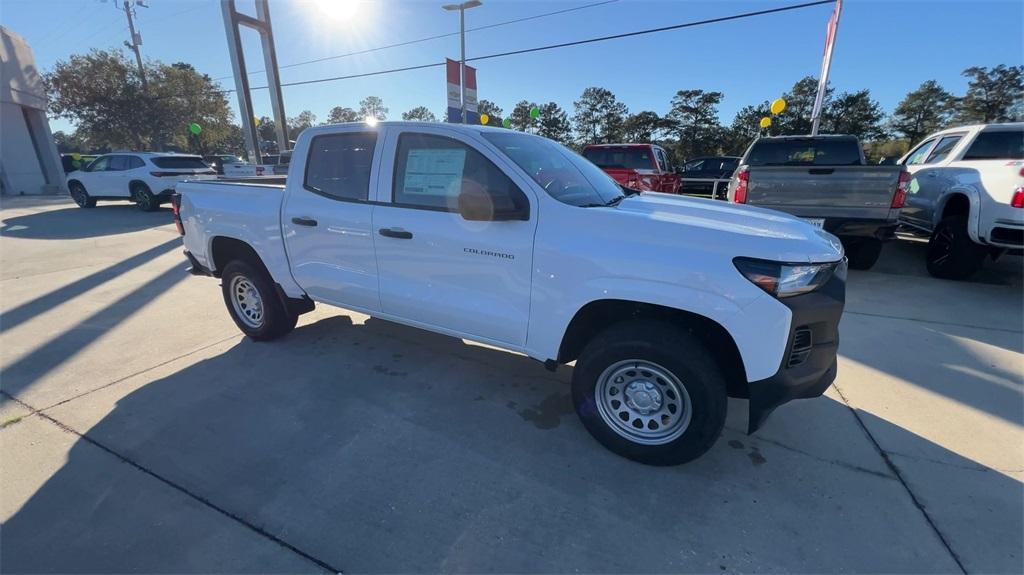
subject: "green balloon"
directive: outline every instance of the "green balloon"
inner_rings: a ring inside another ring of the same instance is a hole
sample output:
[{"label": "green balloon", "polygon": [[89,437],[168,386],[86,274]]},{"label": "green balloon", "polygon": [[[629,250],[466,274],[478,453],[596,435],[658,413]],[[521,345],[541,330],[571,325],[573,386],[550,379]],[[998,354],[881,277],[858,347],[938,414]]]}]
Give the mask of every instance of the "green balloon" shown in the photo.
[{"label": "green balloon", "polygon": [[535,106],[530,109],[530,118],[535,119],[539,118],[540,114],[540,109]]},{"label": "green balloon", "polygon": [[510,119],[507,118],[502,121],[502,126],[505,128],[509,128],[511,127],[511,123]]},{"label": "green balloon", "polygon": [[201,134],[202,129],[200,125],[196,123],[191,123],[189,126],[189,130],[192,134],[197,135]]}]

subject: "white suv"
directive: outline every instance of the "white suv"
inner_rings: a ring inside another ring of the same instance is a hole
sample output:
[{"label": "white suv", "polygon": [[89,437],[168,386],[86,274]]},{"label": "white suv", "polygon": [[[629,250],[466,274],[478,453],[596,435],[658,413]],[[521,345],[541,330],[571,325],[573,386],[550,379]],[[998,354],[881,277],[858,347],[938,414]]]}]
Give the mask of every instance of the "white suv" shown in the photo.
[{"label": "white suv", "polygon": [[96,201],[112,199],[134,201],[142,211],[155,211],[160,204],[168,201],[177,182],[187,179],[216,179],[216,171],[206,164],[200,156],[168,153],[133,152],[107,154],[100,156],[83,168],[67,174],[67,184],[72,197],[80,207],[89,208],[96,206]]}]

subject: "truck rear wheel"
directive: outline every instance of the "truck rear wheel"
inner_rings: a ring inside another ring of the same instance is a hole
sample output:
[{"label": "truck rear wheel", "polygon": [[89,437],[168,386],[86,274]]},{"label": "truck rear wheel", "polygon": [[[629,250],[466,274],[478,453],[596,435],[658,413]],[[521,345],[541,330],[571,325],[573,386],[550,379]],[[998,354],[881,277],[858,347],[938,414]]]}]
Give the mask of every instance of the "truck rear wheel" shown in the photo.
[{"label": "truck rear wheel", "polygon": [[650,465],[674,465],[691,461],[709,450],[723,430],[727,401],[725,380],[720,369],[702,342],[688,333],[670,324],[649,320],[635,320],[611,326],[588,343],[577,361],[572,380],[572,394],[576,411],[589,433],[607,448],[621,456]]},{"label": "truck rear wheel", "polygon": [[298,315],[288,311],[274,288],[272,280],[263,269],[244,260],[234,260],[226,265],[222,273],[222,291],[226,306],[236,325],[250,338],[257,341],[273,340],[292,331],[297,323]]},{"label": "truck rear wheel", "polygon": [[854,239],[844,242],[844,248],[848,260],[848,264],[851,269],[862,270],[868,270],[876,264],[880,256],[882,249],[882,244],[881,240],[874,238],[861,238],[859,239]]},{"label": "truck rear wheel", "polygon": [[929,241],[926,262],[928,271],[932,276],[943,279],[960,280],[968,279],[980,268],[987,252],[985,247],[975,243],[970,237],[967,228],[967,217],[963,214],[943,219],[935,228]]}]

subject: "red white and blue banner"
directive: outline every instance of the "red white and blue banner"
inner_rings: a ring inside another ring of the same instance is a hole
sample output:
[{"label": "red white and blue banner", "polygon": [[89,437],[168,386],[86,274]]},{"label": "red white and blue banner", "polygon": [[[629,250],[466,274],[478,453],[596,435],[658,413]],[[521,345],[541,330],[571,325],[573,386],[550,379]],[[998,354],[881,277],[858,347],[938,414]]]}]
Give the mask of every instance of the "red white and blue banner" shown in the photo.
[{"label": "red white and blue banner", "polygon": [[460,62],[446,58],[447,96],[448,122],[453,123],[461,123],[461,85]]},{"label": "red white and blue banner", "polygon": [[[460,69],[460,62],[446,58],[447,96],[448,123],[462,123],[462,89]],[[465,66],[465,78],[466,82],[465,91],[466,100],[465,104],[467,123],[479,124],[477,97],[476,68]]]}]

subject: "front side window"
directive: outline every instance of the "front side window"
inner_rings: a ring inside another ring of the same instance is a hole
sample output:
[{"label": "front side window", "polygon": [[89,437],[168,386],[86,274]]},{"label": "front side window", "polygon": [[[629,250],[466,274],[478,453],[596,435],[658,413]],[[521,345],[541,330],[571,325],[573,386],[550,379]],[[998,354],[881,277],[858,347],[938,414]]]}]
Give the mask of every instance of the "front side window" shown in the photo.
[{"label": "front side window", "polygon": [[396,157],[393,187],[393,202],[398,205],[444,211],[458,211],[458,197],[463,190],[472,188],[484,192],[490,196],[496,211],[510,211],[527,207],[525,196],[508,176],[478,151],[459,141],[442,136],[414,133],[405,133],[400,136]]},{"label": "front side window", "polygon": [[927,158],[924,163],[928,164],[937,163],[945,160],[949,155],[961,139],[964,134],[956,134],[942,137]]},{"label": "front side window", "polygon": [[1024,130],[996,130],[984,132],[978,135],[965,154],[962,160],[987,160],[991,159],[1006,160],[1024,160]]},{"label": "front side window", "polygon": [[353,132],[327,135],[315,137],[310,144],[309,158],[307,162],[304,185],[306,189],[331,198],[346,200],[364,201],[368,200],[370,177],[376,140],[376,133],[359,133]]},{"label": "front side window", "polygon": [[120,155],[115,155],[110,157],[110,160],[106,171],[122,171],[128,169],[128,156]]},{"label": "front side window", "polygon": [[923,163],[932,145],[935,141],[935,139],[930,139],[921,144],[908,155],[904,165],[917,165]]},{"label": "front side window", "polygon": [[649,170],[656,167],[650,148],[638,146],[601,146],[584,149],[583,156],[602,169],[620,169]]},{"label": "front side window", "polygon": [[606,205],[623,196],[623,190],[612,178],[593,163],[561,145],[546,139],[513,132],[486,132],[482,135],[522,169],[553,198],[563,203],[581,207]]},{"label": "front side window", "polygon": [[106,171],[110,161],[111,156],[101,156],[93,161],[86,169],[86,171],[91,172],[95,172]]}]

